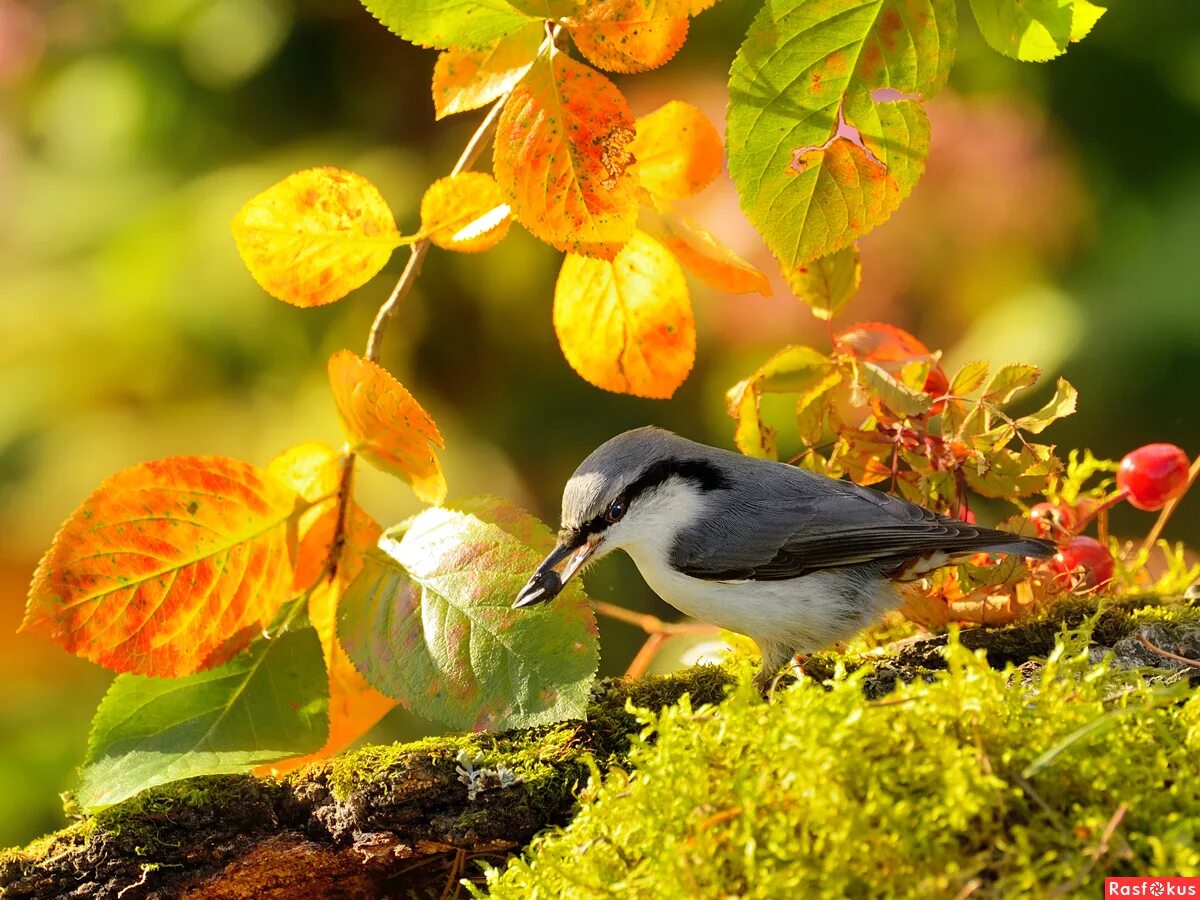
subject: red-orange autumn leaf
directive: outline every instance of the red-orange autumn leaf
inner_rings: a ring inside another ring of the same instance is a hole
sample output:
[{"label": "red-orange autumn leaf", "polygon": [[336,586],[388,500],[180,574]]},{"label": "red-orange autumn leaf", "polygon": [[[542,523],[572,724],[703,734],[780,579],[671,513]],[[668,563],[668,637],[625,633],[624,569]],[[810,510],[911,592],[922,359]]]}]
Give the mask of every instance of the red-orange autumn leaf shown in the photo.
[{"label": "red-orange autumn leaf", "polygon": [[452,49],[440,53],[434,69],[432,91],[437,119],[481,107],[497,99],[515,86],[533,61],[545,36],[544,24],[539,21],[528,25],[480,50]]},{"label": "red-orange autumn leaf", "polygon": [[297,547],[295,558],[293,590],[300,593],[310,587],[327,571],[332,537],[332,528],[327,528],[328,535],[323,533],[319,524],[337,505],[337,492],[342,479],[344,455],[324,442],[312,441],[292,447],[273,458],[267,467],[267,472],[294,490],[306,501],[313,504],[299,516],[296,523]]},{"label": "red-orange autumn leaf", "polygon": [[296,306],[310,307],[334,302],[367,282],[383,268],[400,239],[391,211],[377,189],[359,174],[330,167],[298,171],[252,199],[240,210],[231,225],[239,253],[256,281],[272,296]]},{"label": "red-orange autumn leaf", "polygon": [[156,676],[182,676],[228,657],[231,647],[264,627],[291,593],[292,571],[288,547],[288,522],[300,503],[294,491],[248,463],[221,457],[174,457],[129,467],[104,482],[62,526],[34,575],[22,630],[42,634],[72,652],[114,670]]},{"label": "red-orange autumn leaf", "polygon": [[636,137],[629,147],[637,162],[637,174],[640,185],[659,197],[671,199],[685,199],[699,192],[721,173],[723,163],[724,149],[720,135],[715,126],[699,109],[683,101],[671,101],[636,121]]},{"label": "red-orange autumn leaf", "polygon": [[669,398],[686,378],[695,362],[696,333],[686,281],[677,261],[658,241],[638,230],[612,262],[571,255],[565,258],[555,289],[553,319],[559,342],[570,365],[587,381],[606,390],[654,398]]},{"label": "red-orange autumn leaf", "polygon": [[426,192],[421,203],[421,228],[435,245],[444,249],[472,253],[485,251],[496,245],[507,234],[512,220],[511,207],[503,201],[498,185],[491,175],[480,172],[464,172],[437,180]]},{"label": "red-orange autumn leaf", "polygon": [[328,368],[335,402],[353,449],[374,465],[402,479],[411,485],[419,498],[430,503],[440,503],[446,495],[446,484],[440,464],[430,445],[444,448],[444,442],[433,420],[401,384],[382,367],[348,350],[341,350],[331,357]]},{"label": "red-orange autumn leaf", "polygon": [[661,206],[657,209],[644,209],[640,225],[665,245],[688,270],[714,289],[733,294],[756,292],[771,297],[772,288],[766,275],[733,251],[696,223],[667,206]]},{"label": "red-orange autumn leaf", "polygon": [[495,177],[520,222],[537,237],[563,250],[608,253],[608,247],[588,248],[584,245],[623,244],[633,232],[637,212],[636,186],[628,169],[633,161],[626,145],[634,138],[634,119],[620,90],[601,74],[559,52],[539,57],[513,92],[499,119],[494,155]]},{"label": "red-orange autumn leaf", "polygon": [[685,42],[689,24],[688,18],[690,3],[686,0],[588,0],[569,24],[570,32],[579,50],[589,61],[603,69],[625,73],[643,72],[660,66],[670,60]]}]

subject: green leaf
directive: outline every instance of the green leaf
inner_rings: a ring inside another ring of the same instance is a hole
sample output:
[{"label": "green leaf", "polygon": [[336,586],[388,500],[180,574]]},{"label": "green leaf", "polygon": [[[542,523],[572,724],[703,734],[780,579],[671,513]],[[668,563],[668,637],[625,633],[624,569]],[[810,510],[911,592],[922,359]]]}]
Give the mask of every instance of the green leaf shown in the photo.
[{"label": "green leaf", "polygon": [[481,48],[519,29],[535,18],[519,11],[504,0],[361,0],[366,9],[388,29],[405,40],[423,46],[441,49],[460,48]]},{"label": "green leaf", "polygon": [[735,385],[726,394],[728,414],[736,421],[734,443],[743,454],[761,458],[776,459],[778,455],[774,429],[762,422],[759,412],[759,399],[763,393],[804,393],[819,386],[837,372],[836,366],[828,357],[812,348],[804,346],[788,346],[775,354],[752,375]]},{"label": "green leaf", "polygon": [[965,364],[957,371],[950,382],[949,393],[956,396],[964,396],[973,392],[983,385],[989,370],[989,364],[985,361],[973,361]]},{"label": "green leaf", "polygon": [[1036,365],[1016,363],[1003,366],[994,374],[984,390],[982,399],[987,402],[999,405],[1007,404],[1019,393],[1035,384],[1040,377],[1041,371]]},{"label": "green leaf", "polygon": [[314,628],[305,624],[272,637],[257,638],[247,650],[224,665],[182,678],[161,678],[133,675],[118,676],[102,701],[94,719],[77,799],[86,810],[111,805],[153,786],[197,775],[244,772],[265,764],[318,750],[326,741],[328,729],[328,687],[321,646]]},{"label": "green leaf", "polygon": [[922,104],[946,83],[956,37],[955,2],[944,0],[767,0],[751,25],[731,70],[727,131],[729,166],[745,211],[787,271],[842,249],[889,217],[920,176],[928,150],[929,126]]},{"label": "green leaf", "polygon": [[932,399],[928,394],[910,387],[878,365],[861,359],[855,363],[857,396],[856,405],[866,405],[867,399],[863,394],[876,398],[895,415],[902,417],[922,415],[929,410],[932,404]]},{"label": "green leaf", "polygon": [[1058,378],[1055,393],[1048,403],[1035,413],[1017,419],[1015,423],[1017,427],[1027,432],[1038,434],[1055,421],[1070,415],[1076,411],[1078,392],[1072,385],[1063,378]]},{"label": "green leaf", "polygon": [[578,584],[572,583],[551,603],[520,610],[510,608],[517,594],[555,543],[550,531],[527,513],[499,499],[483,498],[427,510],[387,532],[339,604],[339,638],[353,662],[372,685],[420,715],[454,728],[499,729],[535,726],[583,716],[598,660],[595,620]]},{"label": "green leaf", "polygon": [[1086,36],[1106,10],[1086,0],[970,0],[981,33],[990,46],[1002,54],[1019,60],[1039,62],[1048,60],[1065,53],[1070,42],[1079,40]]},{"label": "green leaf", "polygon": [[784,273],[793,292],[808,305],[817,318],[828,321],[838,314],[857,292],[861,281],[862,268],[859,248],[855,244]]}]

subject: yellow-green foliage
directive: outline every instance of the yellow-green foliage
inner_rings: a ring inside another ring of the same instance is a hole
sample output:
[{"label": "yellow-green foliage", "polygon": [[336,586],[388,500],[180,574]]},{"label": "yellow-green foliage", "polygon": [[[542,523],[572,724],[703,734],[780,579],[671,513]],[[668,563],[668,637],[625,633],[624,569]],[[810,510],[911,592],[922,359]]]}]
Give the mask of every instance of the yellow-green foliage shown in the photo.
[{"label": "yellow-green foliage", "polygon": [[840,674],[824,686],[805,680],[766,703],[744,686],[718,707],[692,708],[685,700],[658,713],[640,712],[644,728],[630,755],[631,770],[616,769],[585,792],[581,810],[570,825],[537,838],[525,856],[488,875],[489,891],[497,898],[626,897],[987,897],[1099,895],[1104,874],[1200,875],[1200,695],[1183,680],[1168,684],[1089,662],[1084,637],[1073,634],[1038,672],[997,671],[956,643],[949,651],[949,670],[932,681],[903,685],[882,700],[866,700],[855,675]]}]

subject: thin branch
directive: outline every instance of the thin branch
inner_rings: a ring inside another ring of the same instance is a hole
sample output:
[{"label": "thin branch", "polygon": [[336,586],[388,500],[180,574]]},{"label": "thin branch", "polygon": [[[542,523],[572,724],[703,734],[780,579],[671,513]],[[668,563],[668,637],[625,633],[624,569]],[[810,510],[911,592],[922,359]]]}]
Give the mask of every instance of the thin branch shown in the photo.
[{"label": "thin branch", "polygon": [[[380,308],[370,329],[365,357],[374,362],[378,362],[384,330],[410,291],[420,273],[431,243],[427,237],[411,245],[409,259],[400,277],[388,298]],[[495,102],[470,139],[451,172],[451,176],[461,174],[473,165],[494,133],[501,112],[510,95],[506,93]]]},{"label": "thin branch", "polygon": [[640,628],[649,635],[704,634],[716,633],[718,629],[714,626],[702,623],[668,623],[652,615],[633,612],[620,606],[602,601],[593,600],[592,604],[596,613]]},{"label": "thin branch", "polygon": [[1200,661],[1188,658],[1171,652],[1157,646],[1139,632],[1133,636],[1135,640],[1152,653],[1188,666],[1200,669]]}]

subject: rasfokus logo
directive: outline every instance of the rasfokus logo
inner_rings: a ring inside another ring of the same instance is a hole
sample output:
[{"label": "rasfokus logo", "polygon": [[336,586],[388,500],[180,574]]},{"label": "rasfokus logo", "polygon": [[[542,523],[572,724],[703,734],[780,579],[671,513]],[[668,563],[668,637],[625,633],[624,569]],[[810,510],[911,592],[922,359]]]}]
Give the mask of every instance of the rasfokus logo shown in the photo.
[{"label": "rasfokus logo", "polygon": [[1200,898],[1200,877],[1111,877],[1105,879],[1104,897],[1108,898],[1129,897],[1164,898]]}]

